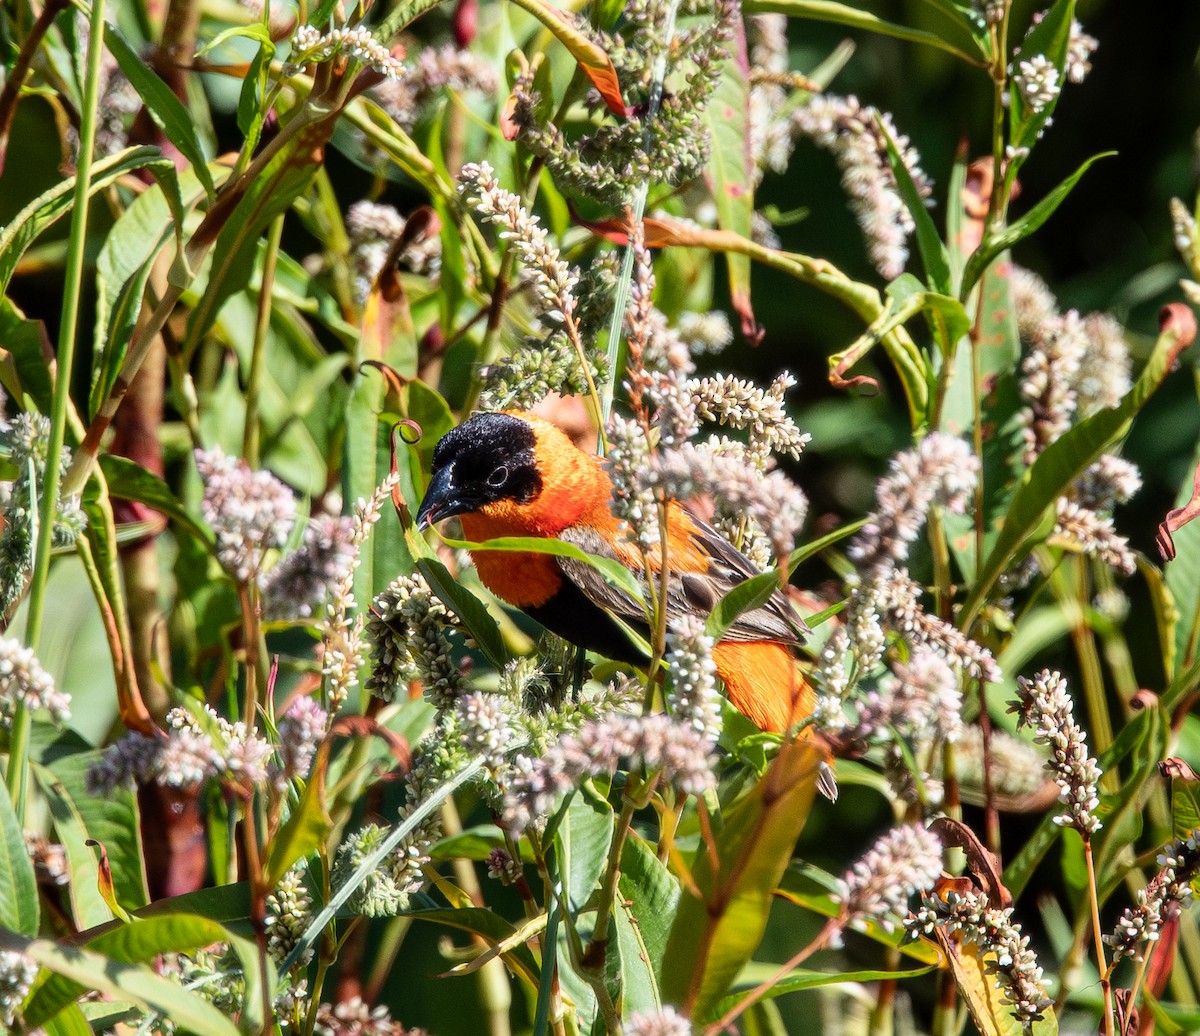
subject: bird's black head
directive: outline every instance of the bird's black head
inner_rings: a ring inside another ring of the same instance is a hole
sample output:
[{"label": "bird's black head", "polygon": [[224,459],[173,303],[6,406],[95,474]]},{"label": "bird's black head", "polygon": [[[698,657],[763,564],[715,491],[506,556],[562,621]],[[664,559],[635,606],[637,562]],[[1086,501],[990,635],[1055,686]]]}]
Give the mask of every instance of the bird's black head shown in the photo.
[{"label": "bird's black head", "polygon": [[508,500],[526,504],[540,493],[542,485],[535,454],[537,441],[534,428],[522,418],[507,413],[478,413],[447,433],[434,449],[432,477],[417,515],[417,527],[423,529],[444,518],[476,511],[491,503]]}]

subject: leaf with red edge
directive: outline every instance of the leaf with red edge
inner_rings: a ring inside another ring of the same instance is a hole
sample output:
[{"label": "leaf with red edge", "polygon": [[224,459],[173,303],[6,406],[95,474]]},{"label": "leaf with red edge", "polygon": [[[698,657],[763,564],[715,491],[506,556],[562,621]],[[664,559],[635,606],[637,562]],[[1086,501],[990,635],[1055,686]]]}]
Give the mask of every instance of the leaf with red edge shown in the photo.
[{"label": "leaf with red edge", "polygon": [[106,904],[115,916],[125,921],[129,921],[129,915],[120,904],[116,892],[111,866],[109,862],[106,848],[102,843],[94,839],[88,839],[84,844],[99,849],[98,889]]},{"label": "leaf with red edge", "polygon": [[620,83],[610,58],[602,48],[562,18],[557,11],[538,0],[513,0],[521,7],[540,21],[569,51],[598,92],[611,112],[623,119],[630,113],[622,97]]}]

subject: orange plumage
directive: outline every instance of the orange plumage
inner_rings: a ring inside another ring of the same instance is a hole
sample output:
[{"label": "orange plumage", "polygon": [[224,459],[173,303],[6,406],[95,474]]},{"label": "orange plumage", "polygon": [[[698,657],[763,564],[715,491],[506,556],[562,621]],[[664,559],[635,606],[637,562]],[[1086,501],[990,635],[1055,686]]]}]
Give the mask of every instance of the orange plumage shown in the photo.
[{"label": "orange plumage", "polygon": [[[505,536],[529,536],[564,539],[591,553],[612,556],[637,573],[643,569],[642,555],[619,535],[618,521],[609,509],[613,486],[598,457],[580,450],[556,427],[530,414],[477,414],[442,439],[435,452],[433,477],[417,518],[422,526],[457,513],[467,539],[478,542]],[[479,551],[473,557],[482,582],[499,598],[523,610],[566,639],[618,659],[641,662],[613,615],[634,626],[644,625],[639,607],[604,582],[590,565],[546,554]],[[732,703],[762,730],[781,732],[811,714],[814,696],[793,655],[796,638],[787,601],[778,593],[764,606],[741,615],[713,651],[714,662]],[[751,563],[719,534],[677,502],[670,503],[667,522],[669,611],[706,614],[728,589],[756,572]],[[658,558],[651,558],[651,571],[658,571]]]}]

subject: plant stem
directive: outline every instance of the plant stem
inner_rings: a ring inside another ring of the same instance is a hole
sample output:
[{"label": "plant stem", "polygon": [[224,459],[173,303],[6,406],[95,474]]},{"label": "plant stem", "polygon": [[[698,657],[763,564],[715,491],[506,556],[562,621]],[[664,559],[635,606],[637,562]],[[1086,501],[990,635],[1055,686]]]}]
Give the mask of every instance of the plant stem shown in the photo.
[{"label": "plant stem", "polygon": [[[38,518],[37,538],[29,594],[25,641],[36,652],[42,627],[55,521],[62,482],[61,469],[73,371],[90,203],[90,180],[96,128],[106,0],[95,0],[90,15],[88,56],[79,135],[75,185],[63,291],[63,300],[49,437]],[[23,701],[18,699],[13,717],[6,784],[19,820],[23,818],[28,778],[28,739],[32,718]]]},{"label": "plant stem", "polygon": [[597,955],[600,974],[604,972],[603,963],[608,937],[608,932],[620,874],[620,861],[637,806],[633,800],[627,797],[617,821],[616,827],[610,848],[606,871],[601,887],[591,942],[585,957],[591,963]]},{"label": "plant stem", "polygon": [[1100,972],[1105,1011],[1102,1029],[1103,1036],[1114,1036],[1116,1030],[1112,989],[1107,970],[1099,909],[1098,895],[1091,841],[1090,837],[1084,836],[1084,847],[1088,884],[1088,891],[1092,917],[1091,922],[1093,932],[1097,966]]},{"label": "plant stem", "polygon": [[243,441],[243,457],[251,468],[257,467],[259,462],[260,433],[258,415],[264,357],[272,310],[272,294],[280,247],[284,219],[282,214],[273,219],[267,238],[257,307],[255,332],[246,389],[246,408]]},{"label": "plant stem", "polygon": [[[633,273],[635,244],[631,234],[626,246],[618,279],[607,343],[608,376],[603,386],[600,401],[600,425],[602,431],[607,423],[612,408],[628,295]],[[674,36],[679,0],[668,0],[665,6],[661,47],[655,58],[645,118],[644,149],[649,150],[651,127],[661,107],[669,53]],[[642,223],[650,184],[644,180],[636,188],[629,206],[630,223]]]}]

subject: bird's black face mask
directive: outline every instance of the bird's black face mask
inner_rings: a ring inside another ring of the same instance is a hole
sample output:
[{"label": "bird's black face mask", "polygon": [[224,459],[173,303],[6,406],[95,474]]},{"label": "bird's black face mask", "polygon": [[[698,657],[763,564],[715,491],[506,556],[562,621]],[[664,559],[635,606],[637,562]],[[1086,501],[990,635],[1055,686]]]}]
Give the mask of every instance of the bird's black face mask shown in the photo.
[{"label": "bird's black face mask", "polygon": [[490,503],[511,499],[524,503],[534,499],[541,491],[542,481],[537,469],[535,455],[536,438],[533,428],[525,421],[512,415],[499,413],[480,413],[473,416],[441,438],[434,451],[432,477],[417,514],[417,528],[422,531],[441,519],[476,511]]}]

